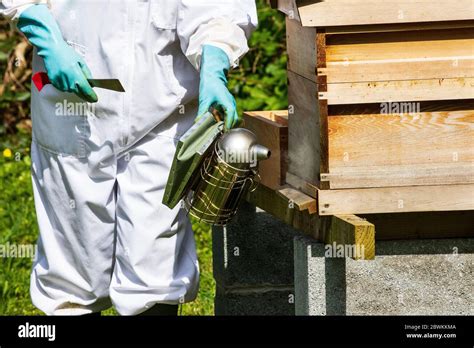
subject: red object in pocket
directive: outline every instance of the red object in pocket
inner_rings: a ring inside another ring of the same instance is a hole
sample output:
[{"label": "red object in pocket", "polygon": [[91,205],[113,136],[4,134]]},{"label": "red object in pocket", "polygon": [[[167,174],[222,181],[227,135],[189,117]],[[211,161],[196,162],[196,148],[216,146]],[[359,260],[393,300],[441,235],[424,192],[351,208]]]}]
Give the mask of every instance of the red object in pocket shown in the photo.
[{"label": "red object in pocket", "polygon": [[39,92],[43,89],[45,85],[51,84],[51,83],[46,72],[39,72],[34,75],[33,74],[32,80]]}]

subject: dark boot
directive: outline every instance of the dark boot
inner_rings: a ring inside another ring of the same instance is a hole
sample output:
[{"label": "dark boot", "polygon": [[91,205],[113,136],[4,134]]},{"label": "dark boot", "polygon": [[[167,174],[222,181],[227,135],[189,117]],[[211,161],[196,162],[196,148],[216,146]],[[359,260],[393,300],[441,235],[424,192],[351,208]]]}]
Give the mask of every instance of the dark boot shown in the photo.
[{"label": "dark boot", "polygon": [[159,304],[155,304],[154,306],[144,312],[140,313],[139,316],[177,316],[178,313],[178,309],[179,305]]},{"label": "dark boot", "polygon": [[101,316],[101,312],[99,311],[100,312],[95,312],[82,315],[83,316],[87,316],[85,317],[92,316]]}]

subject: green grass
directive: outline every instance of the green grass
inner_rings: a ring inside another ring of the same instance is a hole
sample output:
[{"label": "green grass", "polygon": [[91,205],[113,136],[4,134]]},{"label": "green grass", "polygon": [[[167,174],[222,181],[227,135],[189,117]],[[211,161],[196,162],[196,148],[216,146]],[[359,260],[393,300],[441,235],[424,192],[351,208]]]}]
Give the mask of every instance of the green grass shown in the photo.
[{"label": "green grass", "polygon": [[[34,207],[30,175],[29,136],[24,134],[0,139],[0,245],[15,244],[23,245],[36,243],[38,232]],[[43,314],[32,305],[29,295],[29,281],[32,259],[11,258],[0,258],[0,315],[40,315]],[[196,301],[182,306],[182,315],[214,315],[214,294],[215,285],[212,273],[212,249],[210,227],[204,224],[194,223],[193,227],[195,232],[199,259],[201,266],[201,278],[200,291]],[[116,315],[115,309],[110,309],[103,314],[107,315]],[[8,150],[4,153],[5,149],[11,149],[11,158]]]}]

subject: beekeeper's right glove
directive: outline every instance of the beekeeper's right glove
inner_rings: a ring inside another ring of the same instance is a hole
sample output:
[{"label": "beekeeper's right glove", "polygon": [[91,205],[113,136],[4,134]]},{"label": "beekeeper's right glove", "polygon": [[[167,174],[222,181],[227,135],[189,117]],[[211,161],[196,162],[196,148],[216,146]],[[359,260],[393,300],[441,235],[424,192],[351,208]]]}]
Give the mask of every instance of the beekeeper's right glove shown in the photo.
[{"label": "beekeeper's right glove", "polygon": [[92,102],[97,102],[98,98],[87,79],[92,78],[90,71],[83,59],[76,53],[74,49],[67,44],[63,38],[59,27],[47,6],[39,3],[28,8],[20,15],[17,25],[18,29],[27,37],[31,44],[37,48],[38,55],[43,58],[48,77],[54,87],[64,92],[74,93],[85,101]]}]

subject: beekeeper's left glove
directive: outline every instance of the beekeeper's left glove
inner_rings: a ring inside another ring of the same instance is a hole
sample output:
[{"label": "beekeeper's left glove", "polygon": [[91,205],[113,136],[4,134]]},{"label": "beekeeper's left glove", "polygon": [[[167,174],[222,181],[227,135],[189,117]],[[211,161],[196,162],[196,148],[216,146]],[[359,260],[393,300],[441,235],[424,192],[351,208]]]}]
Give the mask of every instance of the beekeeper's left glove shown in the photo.
[{"label": "beekeeper's left glove", "polygon": [[198,116],[202,116],[209,110],[211,106],[215,108],[224,116],[226,130],[230,129],[238,125],[241,120],[238,114],[235,99],[229,91],[227,87],[227,74],[230,68],[229,58],[223,50],[217,47],[210,45],[204,45],[202,51],[200,71],[199,105]]}]

